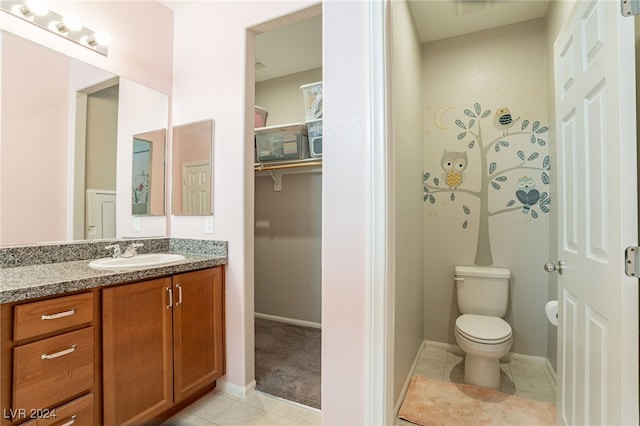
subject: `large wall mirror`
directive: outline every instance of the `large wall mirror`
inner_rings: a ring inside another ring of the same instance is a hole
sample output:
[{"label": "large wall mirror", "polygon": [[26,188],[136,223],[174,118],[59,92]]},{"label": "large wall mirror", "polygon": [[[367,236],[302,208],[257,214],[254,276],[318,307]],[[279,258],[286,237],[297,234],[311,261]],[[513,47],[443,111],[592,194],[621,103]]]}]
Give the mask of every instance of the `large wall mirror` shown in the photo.
[{"label": "large wall mirror", "polygon": [[[5,31],[0,31],[1,58],[0,173],[0,245],[7,245],[118,237],[145,237],[144,233],[133,234],[133,151],[134,137],[141,134],[143,139],[156,130],[166,133],[168,114],[168,96]],[[156,153],[164,157],[164,138],[153,147],[153,157],[148,165],[149,187],[154,192],[150,194],[146,215],[164,214],[164,159],[155,158]],[[166,225],[161,225],[162,236],[166,233]],[[159,235],[157,226],[152,235]]]},{"label": "large wall mirror", "polygon": [[212,191],[212,154],[214,123],[212,119],[172,127],[172,180],[173,184],[172,191],[172,215],[205,216],[213,214]]}]

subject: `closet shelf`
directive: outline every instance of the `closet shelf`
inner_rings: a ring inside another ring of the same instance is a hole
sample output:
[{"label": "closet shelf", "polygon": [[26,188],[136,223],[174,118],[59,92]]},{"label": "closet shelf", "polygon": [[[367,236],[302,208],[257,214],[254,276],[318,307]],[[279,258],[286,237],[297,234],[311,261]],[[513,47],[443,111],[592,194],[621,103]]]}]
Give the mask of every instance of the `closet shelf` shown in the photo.
[{"label": "closet shelf", "polygon": [[315,170],[307,170],[314,168],[322,168],[322,158],[310,158],[308,159],[299,160],[281,161],[277,161],[265,163],[254,163],[254,169],[256,172],[265,171],[276,170],[297,169],[301,172],[310,171],[317,171]]}]

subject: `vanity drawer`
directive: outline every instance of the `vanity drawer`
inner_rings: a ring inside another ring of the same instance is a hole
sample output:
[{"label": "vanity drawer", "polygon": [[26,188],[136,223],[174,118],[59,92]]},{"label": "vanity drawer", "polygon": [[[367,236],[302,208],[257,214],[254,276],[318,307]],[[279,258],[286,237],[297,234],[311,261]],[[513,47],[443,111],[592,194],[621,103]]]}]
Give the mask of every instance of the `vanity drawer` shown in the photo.
[{"label": "vanity drawer", "polygon": [[94,398],[93,394],[88,394],[57,408],[44,412],[43,417],[38,422],[38,426],[54,426],[70,425],[77,426],[92,426],[97,424],[94,420]]},{"label": "vanity drawer", "polygon": [[14,348],[13,407],[29,410],[54,407],[63,401],[74,397],[88,391],[93,387],[94,379],[94,331],[92,326],[84,329],[71,332]]},{"label": "vanity drawer", "polygon": [[92,292],[78,294],[18,305],[14,309],[14,341],[18,341],[57,331],[91,322],[93,318],[94,296]]}]

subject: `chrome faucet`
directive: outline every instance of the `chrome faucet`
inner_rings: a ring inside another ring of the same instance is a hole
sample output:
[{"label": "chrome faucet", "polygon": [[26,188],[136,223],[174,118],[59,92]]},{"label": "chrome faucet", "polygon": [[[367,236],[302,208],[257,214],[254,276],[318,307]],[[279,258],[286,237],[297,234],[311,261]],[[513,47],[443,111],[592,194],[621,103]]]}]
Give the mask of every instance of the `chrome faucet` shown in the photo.
[{"label": "chrome faucet", "polygon": [[115,258],[120,258],[121,256],[121,249],[119,245],[120,244],[112,244],[114,245],[109,245],[104,248],[107,250],[113,250],[112,256],[110,257]]},{"label": "chrome faucet", "polygon": [[137,248],[141,247],[145,244],[139,243],[131,243],[125,250],[121,257],[126,258],[133,257],[138,255],[137,250]]}]

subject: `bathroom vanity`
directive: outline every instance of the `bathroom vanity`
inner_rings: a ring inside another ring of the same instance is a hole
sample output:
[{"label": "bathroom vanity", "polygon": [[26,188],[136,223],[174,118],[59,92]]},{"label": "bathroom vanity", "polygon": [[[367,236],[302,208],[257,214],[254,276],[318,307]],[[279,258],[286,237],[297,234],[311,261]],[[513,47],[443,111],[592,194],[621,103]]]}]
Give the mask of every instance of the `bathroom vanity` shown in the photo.
[{"label": "bathroom vanity", "polygon": [[182,252],[184,259],[168,265],[122,270],[96,270],[89,267],[90,259],[5,268],[7,259],[19,259],[20,255],[0,250],[4,264],[0,274],[0,399],[2,410],[1,425],[115,425],[136,424],[163,419],[177,412],[215,387],[216,379],[225,374],[224,297],[224,265],[227,261],[225,244],[223,252],[212,254]]}]

